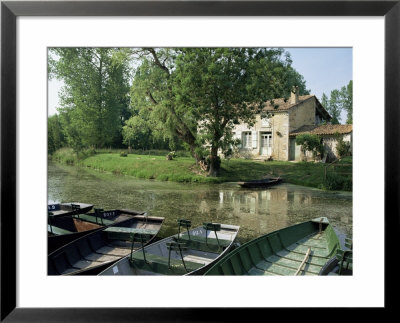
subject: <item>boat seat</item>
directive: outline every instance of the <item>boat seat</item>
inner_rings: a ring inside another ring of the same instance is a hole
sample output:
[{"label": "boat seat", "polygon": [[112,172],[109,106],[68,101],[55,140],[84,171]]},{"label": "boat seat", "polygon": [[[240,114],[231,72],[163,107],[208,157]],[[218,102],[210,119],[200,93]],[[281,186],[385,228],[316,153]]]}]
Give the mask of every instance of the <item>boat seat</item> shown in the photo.
[{"label": "boat seat", "polygon": [[215,252],[219,251],[221,247],[224,248],[228,247],[231,243],[231,241],[229,240],[223,240],[219,239],[217,242],[217,239],[208,237],[209,238],[198,236],[193,236],[193,235],[189,237],[188,235],[183,235],[179,237],[179,239],[175,236],[173,239],[176,241],[182,241],[186,242],[187,246],[192,249],[201,251],[206,252]]},{"label": "boat seat", "polygon": [[132,254],[131,263],[134,266],[145,270],[150,267],[152,272],[168,275],[182,275],[200,268],[204,266],[204,264],[199,263],[185,260],[186,271],[184,267],[181,259],[177,259],[171,258],[169,266],[168,265],[168,257],[164,257],[157,255],[146,253],[146,258],[147,262],[144,261],[143,256],[141,252],[136,252]]},{"label": "boat seat", "polygon": [[106,226],[111,225],[115,223],[115,221],[106,219],[99,218],[101,217],[95,218],[97,217],[91,214],[80,214],[79,216],[77,215],[73,216],[75,217],[85,221],[102,225]]},{"label": "boat seat", "polygon": [[133,228],[125,227],[109,227],[104,230],[107,234],[108,239],[125,240],[132,240],[132,236],[136,234],[139,234],[145,242],[149,241],[153,236],[157,234],[158,230],[152,229]]}]

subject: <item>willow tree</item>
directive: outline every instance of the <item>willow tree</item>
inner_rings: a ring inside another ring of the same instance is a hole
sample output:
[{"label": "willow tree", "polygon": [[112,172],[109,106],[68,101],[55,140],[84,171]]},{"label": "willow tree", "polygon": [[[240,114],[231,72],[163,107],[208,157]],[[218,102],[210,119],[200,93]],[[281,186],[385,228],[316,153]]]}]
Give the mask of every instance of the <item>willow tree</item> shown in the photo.
[{"label": "willow tree", "polygon": [[218,150],[233,143],[232,130],[235,124],[242,122],[253,124],[255,120],[255,115],[261,111],[267,101],[281,96],[285,93],[288,81],[293,75],[289,60],[282,49],[244,48],[176,48],[165,49],[147,48],[136,52],[140,57],[140,62],[134,80],[131,93],[133,105],[151,109],[153,118],[159,121],[158,125],[170,136],[177,136],[186,144],[197,161],[203,156],[201,152],[206,148],[209,159],[209,175],[216,176],[218,171]]},{"label": "willow tree", "polygon": [[77,150],[89,146],[102,147],[114,145],[121,142],[122,136],[122,126],[124,119],[128,118],[129,96],[129,69],[126,61],[117,60],[113,57],[121,50],[113,48],[51,48],[49,55],[49,77],[62,80],[64,85],[59,95],[60,105],[57,110],[60,114],[60,118],[68,144]]}]

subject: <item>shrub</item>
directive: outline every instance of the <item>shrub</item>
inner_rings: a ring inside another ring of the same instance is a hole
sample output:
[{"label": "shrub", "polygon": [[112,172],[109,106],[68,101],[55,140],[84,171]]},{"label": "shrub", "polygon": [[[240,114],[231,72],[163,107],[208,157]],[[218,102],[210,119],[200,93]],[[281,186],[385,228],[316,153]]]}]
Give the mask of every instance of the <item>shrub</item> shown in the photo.
[{"label": "shrub", "polygon": [[350,148],[350,143],[343,140],[343,136],[339,136],[337,140],[338,140],[338,142],[336,146],[337,153],[340,158],[341,158],[352,155],[351,154]]},{"label": "shrub", "polygon": [[120,152],[120,157],[127,157],[127,153],[123,151]]},{"label": "shrub", "polygon": [[172,159],[177,157],[176,153],[174,152],[176,151],[172,151],[170,152],[166,155],[166,159],[168,160],[172,160]]},{"label": "shrub", "polygon": [[322,143],[322,139],[321,137],[317,135],[307,134],[301,134],[303,135],[298,135],[296,138],[296,143],[297,145],[301,145],[301,149],[305,155],[306,150],[312,152],[314,159],[319,154],[322,156],[324,152],[324,148]]},{"label": "shrub", "polygon": [[352,189],[352,179],[350,178],[341,176],[335,173],[328,173],[325,180],[323,185],[325,189],[330,190],[338,190],[351,191]]}]

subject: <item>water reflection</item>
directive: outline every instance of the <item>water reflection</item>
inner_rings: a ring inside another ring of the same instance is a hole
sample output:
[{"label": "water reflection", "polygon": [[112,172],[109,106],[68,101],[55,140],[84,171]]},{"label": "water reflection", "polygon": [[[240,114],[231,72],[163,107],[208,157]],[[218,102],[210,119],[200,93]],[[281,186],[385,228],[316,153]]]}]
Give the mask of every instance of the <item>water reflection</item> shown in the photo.
[{"label": "water reflection", "polygon": [[238,237],[242,243],[258,236],[293,224],[321,216],[327,216],[341,236],[352,236],[352,194],[345,192],[341,193],[329,192],[284,183],[280,185],[269,189],[259,190],[243,189],[233,183],[217,185],[184,184],[147,180],[140,180],[123,176],[118,176],[90,171],[73,167],[61,166],[50,163],[48,170],[48,201],[59,202],[76,201],[90,203],[105,209],[118,208],[128,208],[138,210],[146,210],[150,215],[166,217],[160,236],[164,237],[176,233],[177,229],[176,220],[180,218],[190,219],[195,227],[209,221],[228,223],[241,226]]}]

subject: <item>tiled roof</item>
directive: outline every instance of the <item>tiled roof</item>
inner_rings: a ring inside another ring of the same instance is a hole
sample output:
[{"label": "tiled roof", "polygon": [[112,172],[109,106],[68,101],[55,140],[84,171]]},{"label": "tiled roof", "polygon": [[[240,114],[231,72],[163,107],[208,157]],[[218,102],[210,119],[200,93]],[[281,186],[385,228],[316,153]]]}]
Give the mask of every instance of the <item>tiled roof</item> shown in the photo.
[{"label": "tiled roof", "polygon": [[288,110],[293,107],[312,97],[314,97],[314,95],[305,95],[303,96],[299,96],[299,102],[296,104],[290,104],[290,99],[286,99],[286,103],[284,98],[278,98],[273,100],[273,105],[268,101],[263,109],[268,111],[270,110],[279,111],[284,110]]},{"label": "tiled roof", "polygon": [[302,134],[307,134],[328,135],[333,135],[337,133],[342,134],[352,133],[352,124],[347,124],[345,125],[306,125],[299,128],[295,130],[290,133],[290,136],[294,136]]}]

